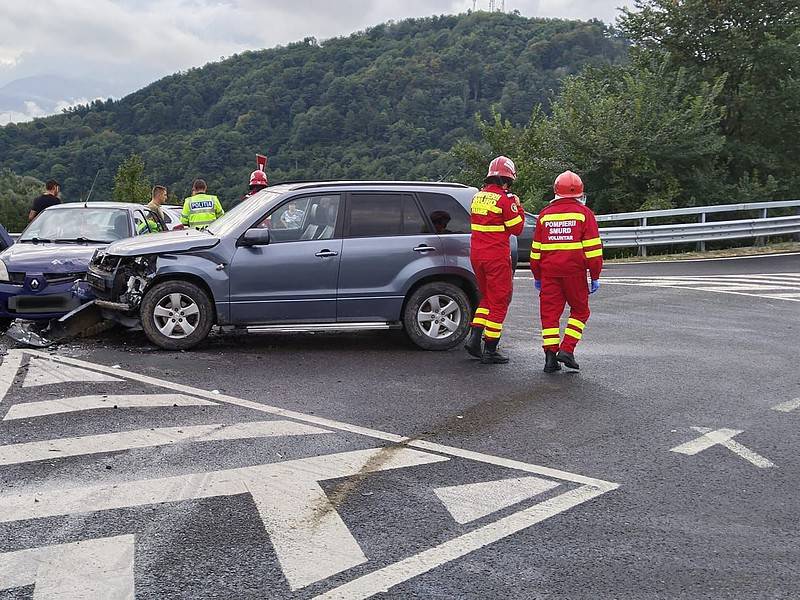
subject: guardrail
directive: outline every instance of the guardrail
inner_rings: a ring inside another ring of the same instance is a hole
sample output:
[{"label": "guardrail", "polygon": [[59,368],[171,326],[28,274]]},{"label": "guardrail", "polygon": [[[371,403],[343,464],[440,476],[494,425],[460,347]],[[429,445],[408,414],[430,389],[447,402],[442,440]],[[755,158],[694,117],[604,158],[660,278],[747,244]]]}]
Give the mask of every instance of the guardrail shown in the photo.
[{"label": "guardrail", "polygon": [[[704,251],[706,241],[748,238],[755,238],[757,243],[764,243],[765,237],[792,234],[800,234],[800,200],[792,200],[735,204],[610,214],[597,216],[598,222],[630,221],[639,221],[639,226],[603,227],[600,231],[605,247],[637,247],[641,256],[647,256],[647,246],[692,243],[698,243],[698,250]],[[706,215],[716,213],[742,212],[744,211],[760,211],[760,218],[756,218],[708,222]],[[648,225],[648,219],[677,217],[697,214],[700,222],[662,225]],[[769,217],[769,211],[775,209],[797,207],[797,216]]]}]

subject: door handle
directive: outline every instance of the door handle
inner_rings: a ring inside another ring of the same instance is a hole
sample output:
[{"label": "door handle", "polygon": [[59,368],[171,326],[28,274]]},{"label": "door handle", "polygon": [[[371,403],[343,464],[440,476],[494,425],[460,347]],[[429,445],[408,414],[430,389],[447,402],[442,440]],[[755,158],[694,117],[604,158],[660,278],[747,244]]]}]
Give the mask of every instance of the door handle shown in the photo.
[{"label": "door handle", "polygon": [[314,254],[317,257],[322,257],[322,258],[338,256],[338,252],[333,251],[326,249],[324,249]]},{"label": "door handle", "polygon": [[425,252],[436,251],[436,248],[428,245],[423,244],[413,248],[413,251],[418,252]]}]

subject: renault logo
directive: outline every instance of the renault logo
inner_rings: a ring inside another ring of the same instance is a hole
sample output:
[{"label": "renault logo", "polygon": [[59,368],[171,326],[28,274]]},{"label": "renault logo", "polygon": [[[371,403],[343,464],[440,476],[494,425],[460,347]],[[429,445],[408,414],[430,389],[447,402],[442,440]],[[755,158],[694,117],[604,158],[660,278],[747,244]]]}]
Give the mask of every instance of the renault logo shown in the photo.
[{"label": "renault logo", "polygon": [[34,279],[31,280],[30,285],[31,289],[36,290],[38,289],[40,285],[39,280],[34,278]]}]

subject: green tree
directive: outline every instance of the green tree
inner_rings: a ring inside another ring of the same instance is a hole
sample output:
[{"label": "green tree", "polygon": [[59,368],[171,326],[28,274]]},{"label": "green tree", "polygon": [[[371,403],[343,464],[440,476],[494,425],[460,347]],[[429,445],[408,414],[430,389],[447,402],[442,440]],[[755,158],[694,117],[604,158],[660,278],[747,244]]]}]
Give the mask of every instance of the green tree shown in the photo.
[{"label": "green tree", "polygon": [[17,175],[8,169],[0,169],[0,223],[10,232],[20,232],[28,224],[28,216],[33,199],[44,191],[44,183],[32,177],[25,177]]},{"label": "green tree", "polygon": [[113,197],[115,201],[122,202],[145,203],[149,200],[151,186],[145,175],[145,164],[143,158],[137,154],[132,154],[121,163],[114,178],[114,184]]}]

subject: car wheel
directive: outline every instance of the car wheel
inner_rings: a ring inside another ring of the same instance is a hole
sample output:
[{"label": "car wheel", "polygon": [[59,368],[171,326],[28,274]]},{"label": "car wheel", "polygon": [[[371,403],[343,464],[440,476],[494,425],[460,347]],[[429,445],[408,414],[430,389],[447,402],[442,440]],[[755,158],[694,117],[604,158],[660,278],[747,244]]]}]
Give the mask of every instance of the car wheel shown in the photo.
[{"label": "car wheel", "polygon": [[468,333],[471,311],[470,302],[465,292],[457,286],[444,282],[434,282],[423,285],[413,292],[406,303],[403,318],[404,329],[413,343],[426,350],[448,350],[460,344]]},{"label": "car wheel", "polygon": [[195,284],[186,281],[175,280],[160,283],[152,287],[143,298],[140,311],[142,327],[148,339],[159,347],[169,350],[182,350],[192,348],[206,338],[213,324],[213,307],[207,293]]}]

